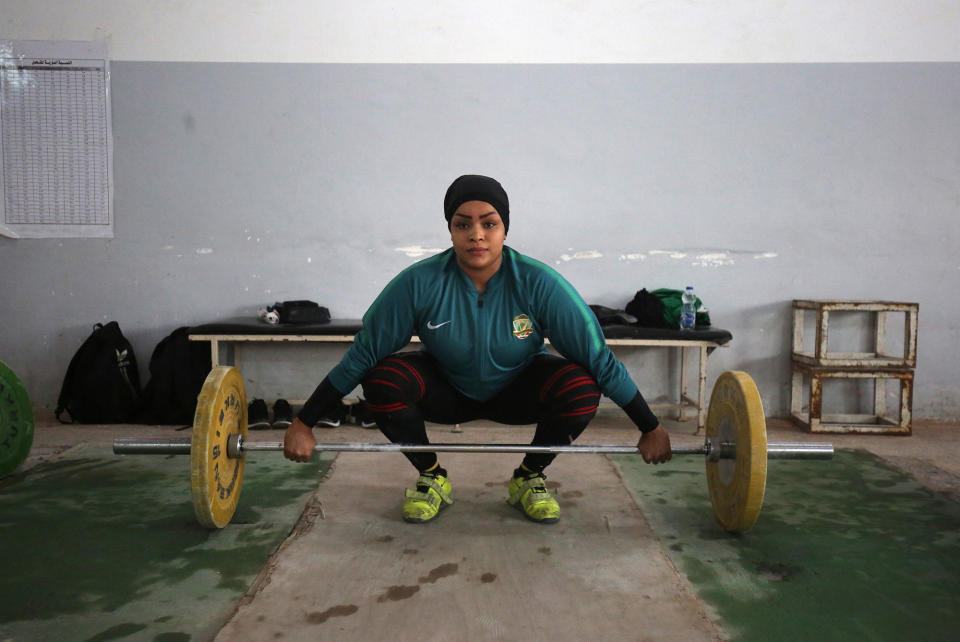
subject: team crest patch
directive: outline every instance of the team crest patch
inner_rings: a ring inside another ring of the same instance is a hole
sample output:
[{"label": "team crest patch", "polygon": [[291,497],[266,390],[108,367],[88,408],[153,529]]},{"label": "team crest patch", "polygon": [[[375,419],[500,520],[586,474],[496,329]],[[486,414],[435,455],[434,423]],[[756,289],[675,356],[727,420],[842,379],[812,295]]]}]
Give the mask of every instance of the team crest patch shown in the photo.
[{"label": "team crest patch", "polygon": [[519,339],[524,339],[531,335],[534,331],[533,324],[529,317],[526,314],[522,314],[515,317],[512,322],[513,335]]}]

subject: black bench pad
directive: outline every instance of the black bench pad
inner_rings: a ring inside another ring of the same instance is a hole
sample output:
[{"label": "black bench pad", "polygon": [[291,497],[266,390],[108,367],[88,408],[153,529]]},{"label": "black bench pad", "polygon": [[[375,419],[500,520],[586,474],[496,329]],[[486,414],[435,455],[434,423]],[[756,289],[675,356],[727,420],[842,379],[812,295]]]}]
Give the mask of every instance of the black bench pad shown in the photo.
[{"label": "black bench pad", "polygon": [[362,327],[361,321],[357,319],[331,319],[330,323],[320,324],[269,324],[257,318],[241,317],[235,317],[191,327],[188,332],[189,335],[355,335]]},{"label": "black bench pad", "polygon": [[[256,318],[235,317],[191,327],[188,332],[189,335],[207,335],[211,336],[224,335],[354,335],[363,327],[360,319],[333,319],[327,324],[268,324]],[[712,327],[690,331],[622,325],[609,325],[602,328],[607,339],[635,339],[712,341],[724,345],[732,340],[732,335],[729,331]]]},{"label": "black bench pad", "polygon": [[631,325],[609,325],[601,327],[607,339],[639,339],[711,341],[723,346],[728,343],[734,338],[728,330],[714,327],[700,328],[693,330],[686,330],[644,327]]}]

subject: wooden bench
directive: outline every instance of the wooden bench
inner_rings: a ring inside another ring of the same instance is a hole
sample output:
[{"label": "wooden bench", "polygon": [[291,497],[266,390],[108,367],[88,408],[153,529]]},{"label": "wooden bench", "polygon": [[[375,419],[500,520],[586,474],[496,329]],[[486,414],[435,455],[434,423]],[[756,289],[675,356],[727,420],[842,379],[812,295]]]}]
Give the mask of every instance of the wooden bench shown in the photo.
[{"label": "wooden bench", "polygon": [[[706,417],[705,390],[707,358],[714,349],[727,345],[732,339],[732,334],[727,330],[712,328],[685,331],[624,325],[607,325],[602,328],[608,345],[679,349],[680,363],[680,381],[676,401],[650,404],[652,409],[672,411],[676,419],[684,421],[690,418],[686,413],[690,409],[696,413],[698,434],[703,431]],[[258,342],[309,342],[350,343],[363,326],[358,319],[334,319],[326,324],[296,325],[288,324],[272,325],[254,318],[237,317],[193,327],[187,332],[191,341],[205,341],[210,343],[211,362],[214,367],[230,361],[229,355],[222,356],[222,348],[232,349],[232,363],[238,363],[240,346],[245,343]],[[696,398],[688,395],[688,352],[696,352],[699,356]],[[411,342],[420,342],[415,335]]]}]

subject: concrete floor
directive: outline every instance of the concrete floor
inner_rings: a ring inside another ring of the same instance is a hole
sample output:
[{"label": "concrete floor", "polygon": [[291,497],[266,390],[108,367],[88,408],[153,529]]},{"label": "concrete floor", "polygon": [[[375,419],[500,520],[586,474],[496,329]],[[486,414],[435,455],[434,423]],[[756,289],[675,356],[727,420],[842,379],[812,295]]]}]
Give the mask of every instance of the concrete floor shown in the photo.
[{"label": "concrete floor", "polygon": [[[408,639],[412,640],[489,639],[723,639],[727,636],[672,563],[644,515],[624,487],[612,462],[600,455],[561,456],[547,473],[564,510],[560,523],[548,527],[530,523],[504,502],[506,481],[520,455],[490,454],[441,454],[441,462],[450,472],[456,503],[430,525],[408,525],[398,518],[404,489],[416,476],[401,455],[386,453],[341,453],[286,542],[282,545],[217,638],[223,640]],[[769,441],[830,441],[838,448],[867,449],[936,491],[960,502],[960,423],[915,422],[913,436],[809,435],[783,420],[769,420]],[[50,417],[38,417],[34,447],[25,467],[50,458],[78,443],[108,444],[117,436],[171,436],[171,427],[129,426],[61,426]],[[447,426],[430,426],[433,441],[470,442],[522,442],[532,437],[532,427],[508,427],[475,421],[458,432]],[[616,410],[603,410],[578,443],[635,444],[637,433]],[[383,441],[379,431],[348,426],[315,432],[322,441]],[[666,422],[675,444],[698,445],[703,439],[692,434],[692,423]],[[280,431],[253,432],[251,440],[280,440]]]}]

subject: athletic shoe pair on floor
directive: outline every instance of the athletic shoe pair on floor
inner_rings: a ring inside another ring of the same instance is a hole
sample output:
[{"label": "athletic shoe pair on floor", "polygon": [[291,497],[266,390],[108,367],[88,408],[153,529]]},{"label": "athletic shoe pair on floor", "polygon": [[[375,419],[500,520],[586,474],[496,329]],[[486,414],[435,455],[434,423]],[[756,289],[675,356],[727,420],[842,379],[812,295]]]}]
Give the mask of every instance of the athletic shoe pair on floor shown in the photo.
[{"label": "athletic shoe pair on floor", "polygon": [[[248,405],[248,428],[253,430],[276,429],[286,429],[292,423],[293,417],[292,407],[285,399],[278,399],[273,406],[273,422],[270,421],[266,402],[262,399],[255,399]],[[331,428],[340,426],[343,420],[367,428],[375,428],[376,424],[363,399],[349,405],[341,403],[337,409],[320,419],[317,423],[317,427]]]},{"label": "athletic shoe pair on floor", "polygon": [[355,424],[365,428],[376,428],[376,422],[370,412],[364,399],[358,399],[354,404],[346,404],[342,402],[330,412],[320,418],[317,422],[316,427],[325,428],[333,428],[338,427],[344,422]]},{"label": "athletic shoe pair on floor", "polygon": [[[509,484],[509,492],[508,503],[518,509],[531,521],[548,524],[558,522],[560,509],[556,500],[546,487],[543,473],[529,472],[518,467],[514,472]],[[421,473],[414,489],[407,489],[403,506],[403,519],[408,522],[423,523],[433,520],[443,508],[453,503],[452,488],[447,476],[447,470],[438,467],[429,472]]]},{"label": "athletic shoe pair on floor", "polygon": [[290,426],[293,420],[293,415],[291,406],[285,399],[278,399],[273,406],[273,421],[271,422],[269,418],[267,404],[263,399],[255,399],[248,405],[248,428],[253,430],[276,429],[285,429]]}]

